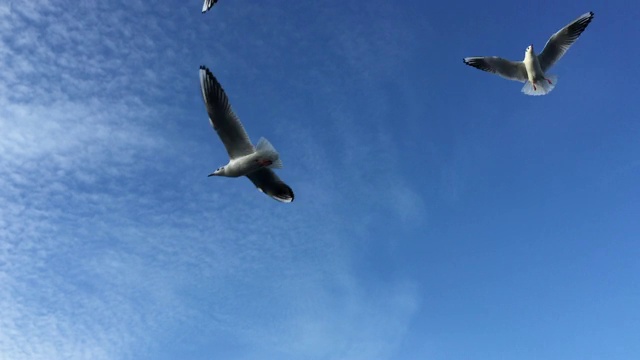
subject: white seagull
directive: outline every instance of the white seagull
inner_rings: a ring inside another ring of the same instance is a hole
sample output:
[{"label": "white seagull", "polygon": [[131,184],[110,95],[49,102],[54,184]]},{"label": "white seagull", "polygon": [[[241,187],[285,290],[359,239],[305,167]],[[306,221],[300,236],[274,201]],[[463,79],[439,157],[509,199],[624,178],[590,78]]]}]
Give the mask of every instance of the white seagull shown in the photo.
[{"label": "white seagull", "polygon": [[266,139],[261,138],[254,148],[242,124],[233,111],[224,90],[208,68],[200,66],[200,80],[202,93],[210,123],[217,133],[224,145],[230,158],[229,164],[215,170],[210,176],[219,176],[234,177],[247,176],[260,191],[281,202],[288,203],[294,201],[294,194],[291,188],[281,180],[271,168],[282,168],[282,163],[276,150]]},{"label": "white seagull", "polygon": [[211,8],[219,1],[217,0],[204,0],[204,3],[202,9],[202,13],[205,13]]},{"label": "white seagull", "polygon": [[510,80],[525,82],[522,92],[528,95],[544,95],[552,91],[557,82],[557,76],[545,74],[566,52],[582,33],[593,19],[594,13],[588,11],[550,37],[540,55],[535,55],[532,44],[526,48],[524,60],[520,62],[511,61],[498,57],[467,57],[463,59],[464,63],[484,71],[491,72]]}]

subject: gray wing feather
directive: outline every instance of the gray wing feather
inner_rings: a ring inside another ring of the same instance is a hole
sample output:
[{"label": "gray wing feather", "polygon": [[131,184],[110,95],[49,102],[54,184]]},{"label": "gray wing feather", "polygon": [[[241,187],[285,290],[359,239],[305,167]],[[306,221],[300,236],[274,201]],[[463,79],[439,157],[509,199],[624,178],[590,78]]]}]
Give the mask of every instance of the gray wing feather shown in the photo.
[{"label": "gray wing feather", "polygon": [[202,9],[202,13],[205,13],[219,1],[217,0],[205,0]]},{"label": "gray wing feather", "polygon": [[496,74],[504,78],[511,80],[523,82],[527,82],[527,74],[526,69],[523,63],[511,61],[499,57],[494,56],[490,57],[468,57],[463,59],[463,62],[468,65],[484,71]]},{"label": "gray wing feather", "polygon": [[578,38],[586,28],[592,20],[594,16],[594,12],[589,12],[582,15],[572,22],[554,34],[547,42],[542,52],[537,56],[542,70],[545,72],[558,61]]},{"label": "gray wing feather", "polygon": [[201,88],[204,101],[209,118],[210,123],[219,136],[229,154],[230,160],[253,153],[255,150],[243,126],[238,118],[233,111],[224,90],[208,68],[200,66],[200,76]]},{"label": "gray wing feather", "polygon": [[285,183],[270,169],[266,168],[258,170],[247,175],[247,176],[260,191],[281,202],[288,203],[294,201],[294,194],[291,188]]}]

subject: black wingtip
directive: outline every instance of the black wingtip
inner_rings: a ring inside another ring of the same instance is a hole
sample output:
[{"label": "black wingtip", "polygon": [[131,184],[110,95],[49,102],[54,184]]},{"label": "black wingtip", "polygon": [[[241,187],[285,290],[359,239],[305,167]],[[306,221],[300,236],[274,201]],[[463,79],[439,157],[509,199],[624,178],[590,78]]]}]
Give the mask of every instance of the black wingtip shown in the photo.
[{"label": "black wingtip", "polygon": [[593,11],[589,11],[588,13],[581,16],[580,19],[581,19],[580,23],[583,23],[585,27],[593,20],[595,15]]},{"label": "black wingtip", "polygon": [[295,198],[295,196],[291,188],[285,184],[285,188],[282,193],[275,195],[274,195],[279,201],[287,203],[293,202]]},{"label": "black wingtip", "polygon": [[205,73],[208,78],[213,78],[217,83],[217,80],[211,71],[207,66],[203,65],[200,66],[200,71],[204,71]]},{"label": "black wingtip", "polygon": [[590,22],[594,17],[595,15],[593,11],[589,11],[589,13],[588,13],[589,15],[588,18]]},{"label": "black wingtip", "polygon": [[570,33],[573,33],[576,38],[584,31],[594,18],[594,13],[591,11],[582,15],[572,23],[568,25]]},{"label": "black wingtip", "polygon": [[289,186],[283,182],[279,183],[280,188],[277,192],[271,195],[273,198],[281,202],[286,203],[290,203],[294,201],[295,197],[294,193],[290,186]]},{"label": "black wingtip", "polygon": [[478,68],[477,62],[475,59],[467,57],[468,58],[463,58],[463,63],[466,65],[476,68]]}]

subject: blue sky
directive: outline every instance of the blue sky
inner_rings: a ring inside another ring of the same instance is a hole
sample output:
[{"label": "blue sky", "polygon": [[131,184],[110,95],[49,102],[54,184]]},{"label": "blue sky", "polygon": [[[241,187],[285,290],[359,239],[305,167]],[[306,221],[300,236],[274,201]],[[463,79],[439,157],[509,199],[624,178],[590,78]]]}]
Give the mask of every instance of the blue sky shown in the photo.
[{"label": "blue sky", "polygon": [[[326,1],[322,2],[222,0],[207,15],[200,15],[201,1],[38,1],[11,0],[0,4],[0,285],[0,359],[632,359],[640,357],[640,141],[637,71],[640,5],[626,1],[458,2]],[[206,64],[219,79],[254,143],[263,135],[280,151],[285,167],[277,172],[295,191],[296,201],[283,205],[257,192],[247,179],[206,178],[208,173],[228,161],[224,148],[209,125],[199,88],[198,66]],[[551,72],[560,76],[557,88],[545,97],[522,95],[520,85],[463,65],[464,56],[497,55],[519,61],[530,42],[540,50],[550,35],[581,14],[594,10],[595,20]]]}]

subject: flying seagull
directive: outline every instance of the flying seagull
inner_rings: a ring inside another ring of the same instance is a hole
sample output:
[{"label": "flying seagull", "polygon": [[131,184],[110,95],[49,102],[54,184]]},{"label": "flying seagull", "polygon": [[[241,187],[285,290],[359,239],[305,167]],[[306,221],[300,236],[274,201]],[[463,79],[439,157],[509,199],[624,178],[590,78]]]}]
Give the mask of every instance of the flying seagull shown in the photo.
[{"label": "flying seagull", "polygon": [[204,3],[202,9],[202,13],[205,13],[211,8],[219,1],[217,0],[204,0]]},{"label": "flying seagull", "polygon": [[210,123],[217,133],[225,147],[230,158],[229,164],[219,168],[208,176],[219,176],[234,177],[247,176],[260,191],[281,202],[287,203],[294,201],[294,194],[291,188],[281,180],[272,169],[277,168],[282,168],[282,162],[277,151],[266,139],[260,138],[255,148],[252,144],[242,124],[233,111],[225,92],[217,80],[207,67],[200,66],[200,79],[201,89],[206,109],[208,113]]},{"label": "flying seagull", "polygon": [[557,76],[545,74],[567,51],[583,32],[595,16],[592,11],[584,14],[551,36],[540,54],[536,55],[532,44],[526,48],[524,60],[520,62],[507,60],[499,57],[467,57],[463,59],[464,63],[484,71],[493,73],[507,79],[525,83],[522,92],[528,95],[544,95],[552,91],[557,82]]}]

